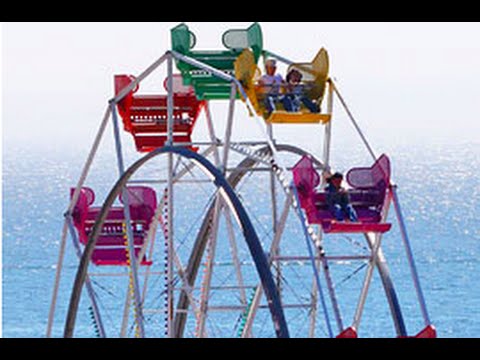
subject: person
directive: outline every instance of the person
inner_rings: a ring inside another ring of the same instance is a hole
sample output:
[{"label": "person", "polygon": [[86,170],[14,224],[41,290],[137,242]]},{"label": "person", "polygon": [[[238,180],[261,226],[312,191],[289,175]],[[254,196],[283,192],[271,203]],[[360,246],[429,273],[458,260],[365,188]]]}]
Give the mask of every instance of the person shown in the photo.
[{"label": "person", "polygon": [[291,112],[299,112],[302,102],[308,110],[312,113],[319,113],[320,111],[319,106],[307,97],[305,96],[304,91],[304,87],[301,83],[303,76],[301,72],[295,69],[291,69],[288,73],[286,77],[286,93],[282,101],[286,111]]},{"label": "person", "polygon": [[326,191],[327,195],[326,198],[329,209],[332,213],[337,221],[344,221],[346,216],[351,222],[358,222],[358,217],[356,212],[350,202],[350,198],[348,193],[346,189],[342,187],[343,175],[338,172],[327,178],[327,182]]},{"label": "person", "polygon": [[276,108],[275,104],[281,100],[281,89],[285,83],[281,75],[277,74],[276,73],[277,68],[275,59],[269,59],[265,61],[265,67],[266,73],[261,77],[259,81],[259,85],[262,91],[265,95],[265,106],[269,114],[273,112]]}]

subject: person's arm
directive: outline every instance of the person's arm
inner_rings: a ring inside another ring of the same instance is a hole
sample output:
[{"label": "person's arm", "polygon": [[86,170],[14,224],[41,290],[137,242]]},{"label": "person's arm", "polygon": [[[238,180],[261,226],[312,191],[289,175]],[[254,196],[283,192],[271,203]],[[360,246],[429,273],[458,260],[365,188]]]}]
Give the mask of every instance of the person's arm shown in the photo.
[{"label": "person's arm", "polygon": [[269,91],[268,87],[266,83],[265,78],[263,75],[258,81],[257,86],[257,88],[261,94],[267,94]]}]

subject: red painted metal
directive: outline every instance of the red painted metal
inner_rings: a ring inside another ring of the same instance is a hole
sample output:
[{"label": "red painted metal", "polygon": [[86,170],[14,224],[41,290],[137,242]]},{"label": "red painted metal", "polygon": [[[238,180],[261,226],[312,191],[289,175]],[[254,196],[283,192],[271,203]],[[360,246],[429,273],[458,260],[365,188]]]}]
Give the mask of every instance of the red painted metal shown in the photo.
[{"label": "red painted metal", "polygon": [[430,324],[423,329],[417,334],[413,336],[402,336],[398,338],[437,338],[437,334],[436,330],[434,326]]},{"label": "red painted metal", "polygon": [[325,233],[364,233],[368,232],[383,233],[388,232],[391,228],[392,225],[388,223],[366,223],[360,222],[356,223],[348,222],[337,222],[334,220],[330,221],[322,221],[321,225]]},{"label": "red painted metal", "polygon": [[349,327],[341,332],[340,334],[335,337],[337,338],[358,338],[358,335],[356,329],[353,327]]},{"label": "red painted metal", "polygon": [[427,326],[414,337],[416,338],[437,338],[437,333],[435,328],[433,325],[429,325]]},{"label": "red painted metal", "polygon": [[[168,95],[136,95],[138,88],[128,93],[117,105],[118,111],[123,121],[125,131],[130,132],[134,138],[136,147],[139,152],[149,152],[165,145],[168,135]],[[184,85],[180,75],[174,75],[173,80],[173,141],[177,143],[192,143],[191,135],[202,108],[206,105],[204,101],[198,101],[192,88]],[[117,96],[126,86],[131,84],[136,79],[130,75],[115,75],[115,91]],[[193,152],[199,149],[188,145]],[[167,90],[167,82],[165,81],[164,85]]]}]

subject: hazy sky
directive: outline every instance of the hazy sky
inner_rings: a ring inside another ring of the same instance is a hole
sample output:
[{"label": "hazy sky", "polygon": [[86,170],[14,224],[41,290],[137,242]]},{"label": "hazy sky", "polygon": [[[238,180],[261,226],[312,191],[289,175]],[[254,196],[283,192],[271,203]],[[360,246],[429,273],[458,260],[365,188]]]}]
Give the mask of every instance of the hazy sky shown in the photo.
[{"label": "hazy sky", "polygon": [[[331,73],[362,127],[372,139],[424,141],[480,141],[480,23],[283,23],[261,22],[265,48],[295,61],[310,61],[322,46],[329,51],[331,62]],[[124,73],[137,75],[146,68],[170,48],[170,29],[178,23],[3,23],[2,28],[1,50],[2,76],[2,122],[3,140],[6,145],[13,141],[27,145],[44,144],[55,142],[90,147],[109,99],[113,94],[113,75]],[[248,27],[251,23],[187,23],[196,36],[198,49],[222,49],[221,36],[226,29]],[[163,91],[162,85],[165,71],[161,70],[141,88]],[[248,121],[239,102],[237,122],[244,133],[249,129],[243,125]],[[221,122],[226,117],[221,104],[215,108],[214,119]],[[309,130],[290,127],[279,131],[293,135]],[[338,123],[347,121],[339,114]],[[252,133],[257,134],[257,129],[253,124]],[[337,103],[336,112],[342,111]]]}]

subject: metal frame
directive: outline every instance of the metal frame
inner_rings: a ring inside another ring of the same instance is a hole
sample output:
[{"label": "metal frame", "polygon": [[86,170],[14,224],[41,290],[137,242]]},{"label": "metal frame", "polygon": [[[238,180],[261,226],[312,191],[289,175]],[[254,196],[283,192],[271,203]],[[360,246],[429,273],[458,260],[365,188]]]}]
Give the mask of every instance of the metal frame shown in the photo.
[{"label": "metal frame", "polygon": [[[126,187],[122,189],[122,196],[124,203],[124,208],[125,224],[128,247],[131,277],[133,292],[136,325],[140,337],[145,337],[145,332],[143,322],[143,315],[140,296],[140,289],[138,277],[138,260],[135,255],[134,246],[134,237],[131,224],[131,220],[129,200],[129,195]],[[111,111],[113,124],[115,143],[119,173],[119,177],[123,176],[125,172],[123,156],[120,135],[117,113],[115,108],[116,104],[112,103],[111,106]]]},{"label": "metal frame", "polygon": [[[192,145],[198,143],[184,144],[173,144],[173,61],[181,61],[197,67],[231,83],[231,91],[226,130],[223,142],[216,137],[208,102],[205,110],[210,141],[201,144],[210,144],[209,152],[213,152],[215,163],[225,177],[230,170],[228,166],[229,151],[234,150],[269,166],[266,170],[270,172],[270,192],[272,203],[272,218],[273,238],[267,264],[277,263],[277,285],[280,289],[281,261],[291,259],[280,255],[280,242],[290,207],[294,209],[300,220],[307,244],[308,255],[313,271],[312,293],[310,305],[311,313],[309,334],[314,337],[317,311],[317,292],[320,298],[330,338],[334,336],[321,285],[319,270],[323,269],[338,329],[343,331],[343,325],[327,261],[336,261],[335,257],[326,257],[322,243],[323,235],[320,228],[316,231],[306,222],[290,183],[287,169],[280,160],[274,138],[272,124],[266,124],[255,112],[243,88],[236,78],[199,61],[171,50],[159,58],[129,85],[110,101],[66,213],[66,217],[62,233],[54,286],[47,327],[47,337],[51,336],[68,229],[71,234],[78,256],[80,248],[71,223],[71,213],[84,183],[110,117],[112,118],[119,173],[121,178],[127,175],[124,166],[118,121],[115,106],[136,86],[166,61],[168,77],[168,134],[166,148],[171,149],[175,145]],[[192,297],[192,282],[187,268],[183,267],[175,251],[173,222],[174,214],[173,184],[179,181],[180,175],[174,175],[173,159],[175,151],[168,151],[168,173],[166,193],[168,223],[162,225],[165,239],[167,264],[165,270],[166,284],[165,337],[177,337],[179,333],[174,307],[174,294],[173,275],[176,267],[181,277],[186,295],[197,316],[198,336],[207,336],[205,326],[215,253],[217,228],[220,214],[223,213],[227,221],[228,236],[238,284],[242,306],[246,307],[245,325],[241,333],[241,337],[250,337],[255,314],[260,307],[260,301],[264,288],[260,285],[256,286],[255,295],[248,301],[246,296],[229,209],[226,205],[224,195],[219,190],[212,215],[212,240],[208,247],[210,252],[200,308],[196,309]],[[382,277],[398,334],[404,336],[406,332],[398,302],[393,288],[386,290],[391,284],[381,248],[381,236],[364,235],[371,248],[370,261],[352,326],[358,329],[374,267],[378,269]],[[263,142],[232,142],[231,138],[237,91],[241,93],[265,140],[267,152],[255,152],[250,150],[249,145],[258,145]],[[411,272],[425,324],[430,326],[430,320],[421,288],[395,185],[391,184],[390,191],[406,250]],[[144,296],[140,292],[138,268],[138,260],[133,255],[130,268],[133,284],[133,294],[126,292],[125,315],[130,305],[130,296],[134,297],[135,319],[141,337],[145,336],[142,303]],[[333,80],[328,79],[327,112],[333,116],[334,95],[339,100],[372,158],[377,159],[371,147],[346,104]],[[324,128],[323,169],[330,169],[330,158],[332,126],[331,120]],[[134,254],[133,239],[127,193],[124,188],[123,193],[129,254]],[[101,336],[105,333],[86,272],[84,278],[94,311],[96,324],[100,324]],[[285,321],[278,312],[279,303],[277,299],[275,304],[271,305],[272,314],[276,313],[276,322],[284,324],[277,331],[278,336],[288,336]],[[278,220],[277,197],[276,177],[287,197],[281,214]],[[294,62],[266,50],[264,53],[289,65]],[[73,336],[72,318],[68,315],[65,336]],[[153,236],[148,238],[140,254],[141,260],[149,242],[153,242]],[[365,259],[365,257],[344,255],[336,258]],[[124,316],[122,331],[124,336],[128,318]],[[156,213],[154,221],[155,228],[160,216]],[[80,295],[72,293],[71,303]],[[223,145],[223,153],[220,158],[219,149]],[[271,297],[273,290],[270,285],[268,292]],[[144,286],[148,277],[148,269]]]}]

